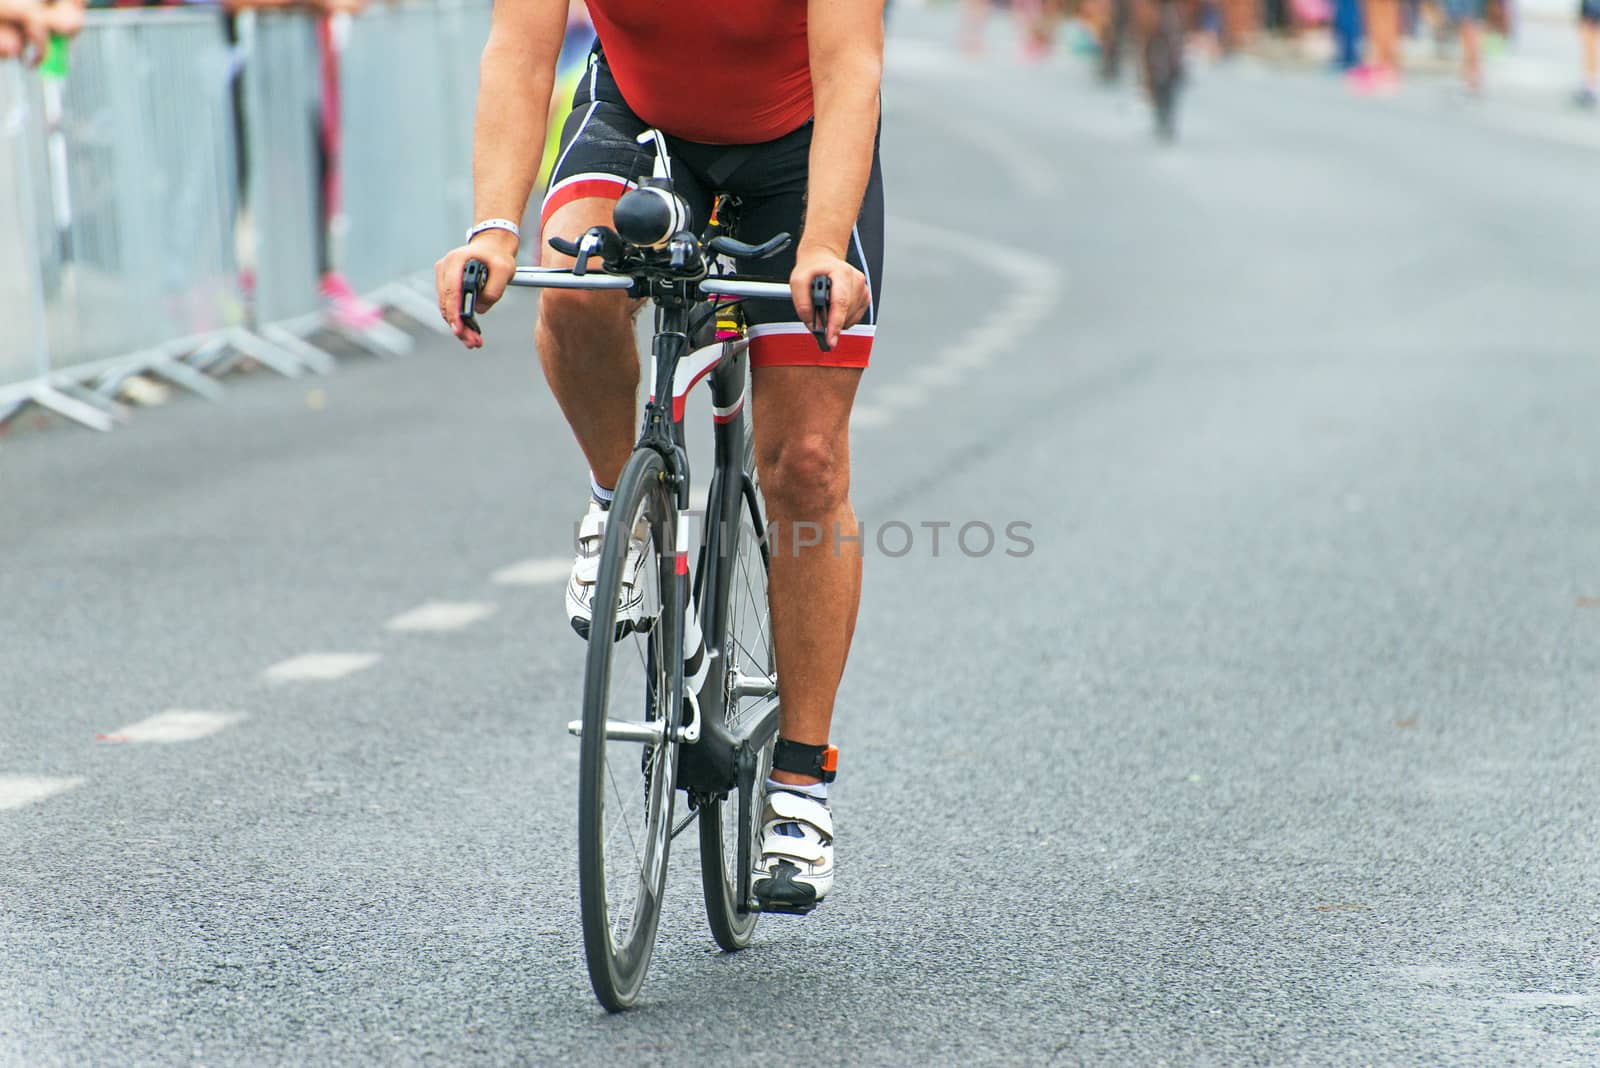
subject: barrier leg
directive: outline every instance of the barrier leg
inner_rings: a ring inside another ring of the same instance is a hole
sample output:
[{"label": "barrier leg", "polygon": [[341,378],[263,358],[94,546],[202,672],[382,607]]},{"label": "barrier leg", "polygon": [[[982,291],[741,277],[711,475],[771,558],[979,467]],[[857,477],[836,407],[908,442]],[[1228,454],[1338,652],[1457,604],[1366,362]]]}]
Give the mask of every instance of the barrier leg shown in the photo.
[{"label": "barrier leg", "polygon": [[221,336],[213,337],[192,352],[180,358],[179,362],[192,369],[207,375],[220,375],[230,369],[235,359],[228,338],[228,332],[224,332]]},{"label": "barrier leg", "polygon": [[423,327],[446,336],[451,336],[450,327],[443,320],[436,305],[410,284],[399,282],[385,287],[373,295],[374,302],[387,305]]},{"label": "barrier leg", "polygon": [[214,402],[222,400],[226,390],[220,383],[181,361],[175,358],[164,356],[151,363],[147,368],[148,372],[206,399]]},{"label": "barrier leg", "polygon": [[259,335],[273,347],[287,353],[299,365],[293,373],[262,359],[256,353],[247,351],[248,355],[291,377],[295,377],[305,369],[321,374],[330,374],[336,369],[336,362],[330,354],[312,345],[287,329],[272,323],[260,328]]},{"label": "barrier leg", "polygon": [[117,421],[110,413],[97,406],[79,399],[45,382],[40,382],[28,395],[28,400],[71,421],[100,432],[109,432],[115,428]]},{"label": "barrier leg", "polygon": [[412,338],[403,331],[388,322],[380,320],[367,326],[359,328],[348,328],[335,325],[334,330],[361,348],[377,356],[405,355],[415,346]]}]

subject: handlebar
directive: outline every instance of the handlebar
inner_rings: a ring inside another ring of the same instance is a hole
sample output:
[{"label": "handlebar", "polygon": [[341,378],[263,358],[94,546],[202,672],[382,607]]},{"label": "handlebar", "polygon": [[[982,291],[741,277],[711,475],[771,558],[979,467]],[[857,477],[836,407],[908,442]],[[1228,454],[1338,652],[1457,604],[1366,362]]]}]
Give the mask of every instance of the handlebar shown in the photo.
[{"label": "handlebar", "polygon": [[[632,290],[640,280],[632,275],[587,271],[583,269],[589,256],[601,254],[597,248],[588,248],[573,268],[517,267],[508,284],[519,287],[585,290]],[[789,300],[792,296],[790,286],[784,282],[726,276],[711,276],[699,281],[696,288],[704,296],[749,299]],[[487,265],[476,259],[468,259],[463,269],[460,313],[462,324],[481,335],[482,331],[475,318],[478,302],[489,275]],[[831,351],[826,339],[826,326],[831,305],[831,278],[820,274],[812,282],[813,321],[809,326],[821,350]],[[573,256],[581,245],[552,238],[551,247]],[[781,239],[780,248],[789,242],[788,235],[780,235],[764,245],[744,247],[764,248]],[[574,251],[569,253],[562,245],[571,247]]]}]

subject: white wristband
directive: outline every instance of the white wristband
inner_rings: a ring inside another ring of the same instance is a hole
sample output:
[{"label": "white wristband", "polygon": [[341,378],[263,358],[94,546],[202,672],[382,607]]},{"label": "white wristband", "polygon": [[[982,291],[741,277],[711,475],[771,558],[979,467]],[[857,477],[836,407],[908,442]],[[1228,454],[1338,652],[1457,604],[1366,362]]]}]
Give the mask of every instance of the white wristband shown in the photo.
[{"label": "white wristband", "polygon": [[483,232],[496,229],[508,231],[520,241],[520,230],[514,221],[502,218],[492,218],[479,222],[467,232],[466,241],[470,242],[474,237]]}]

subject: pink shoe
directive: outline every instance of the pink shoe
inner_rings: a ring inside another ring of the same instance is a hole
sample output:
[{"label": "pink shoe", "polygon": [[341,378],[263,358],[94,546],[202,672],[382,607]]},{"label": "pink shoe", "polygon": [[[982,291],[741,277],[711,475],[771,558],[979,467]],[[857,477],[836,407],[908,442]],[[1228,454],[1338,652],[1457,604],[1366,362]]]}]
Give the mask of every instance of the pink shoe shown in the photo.
[{"label": "pink shoe", "polygon": [[1376,72],[1376,68],[1363,64],[1349,69],[1345,75],[1346,82],[1352,91],[1361,95],[1367,95],[1373,92],[1373,83]]},{"label": "pink shoe", "polygon": [[357,295],[344,277],[336,272],[329,272],[323,276],[320,286],[320,293],[335,322],[344,327],[357,330],[369,329],[381,321],[381,311],[374,305]]}]

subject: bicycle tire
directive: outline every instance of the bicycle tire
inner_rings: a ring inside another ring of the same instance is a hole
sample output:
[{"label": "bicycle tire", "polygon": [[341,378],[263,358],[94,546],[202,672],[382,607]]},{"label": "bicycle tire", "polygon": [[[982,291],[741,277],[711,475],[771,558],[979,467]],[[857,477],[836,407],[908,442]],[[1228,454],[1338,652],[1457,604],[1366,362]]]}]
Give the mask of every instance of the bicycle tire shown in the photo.
[{"label": "bicycle tire", "polygon": [[[716,615],[725,622],[724,633],[707,638],[725,654],[717,663],[726,719],[730,726],[741,725],[747,716],[758,714],[763,698],[740,698],[731,691],[732,672],[771,674],[775,669],[766,581],[770,561],[758,487],[751,467],[747,464],[741,492],[740,521],[727,535],[733,542],[725,561],[710,561],[710,567],[732,567],[726,603]],[[750,821],[739,820],[739,787],[723,797],[701,803],[699,829],[702,883],[709,926],[718,946],[729,953],[747,947],[761,913],[745,909],[739,898],[740,856],[753,860],[760,823],[763,785],[771,766],[772,741],[768,741],[758,757],[749,807]],[[708,581],[703,588],[713,590],[719,584]]]},{"label": "bicycle tire", "polygon": [[[611,1012],[624,1010],[636,999],[652,956],[667,872],[679,743],[669,739],[679,720],[678,705],[670,696],[682,687],[682,608],[674,606],[673,546],[676,515],[660,454],[642,448],[630,458],[619,480],[602,544],[585,673],[579,786],[579,884],[583,937],[590,980],[597,998]],[[642,624],[623,636],[616,635],[620,589],[630,566],[629,553],[641,530],[646,534],[639,552],[637,579]],[[665,723],[660,744],[607,738],[607,720],[636,721],[641,699],[644,724]]]}]

